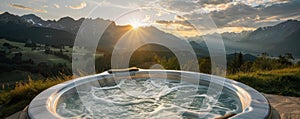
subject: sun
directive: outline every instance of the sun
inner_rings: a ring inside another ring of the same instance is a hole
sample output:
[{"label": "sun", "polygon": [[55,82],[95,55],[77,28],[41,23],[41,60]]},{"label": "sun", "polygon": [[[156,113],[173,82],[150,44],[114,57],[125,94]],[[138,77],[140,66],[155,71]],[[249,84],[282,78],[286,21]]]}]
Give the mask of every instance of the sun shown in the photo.
[{"label": "sun", "polygon": [[143,26],[145,26],[143,23],[136,21],[129,23],[132,27],[133,29],[137,29]]}]

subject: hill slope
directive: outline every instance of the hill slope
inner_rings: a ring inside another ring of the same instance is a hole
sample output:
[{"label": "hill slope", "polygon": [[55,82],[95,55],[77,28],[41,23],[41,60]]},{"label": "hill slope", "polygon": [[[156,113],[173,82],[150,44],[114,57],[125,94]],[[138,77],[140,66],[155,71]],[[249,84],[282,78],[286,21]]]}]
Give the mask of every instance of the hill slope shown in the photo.
[{"label": "hill slope", "polygon": [[295,96],[300,97],[300,86],[299,88],[300,82],[300,68],[289,68],[285,69],[276,70],[268,71],[260,71],[249,73],[241,73],[234,75],[226,76],[229,78],[243,83],[250,86],[255,89],[261,92],[271,94],[276,94],[288,96]]}]

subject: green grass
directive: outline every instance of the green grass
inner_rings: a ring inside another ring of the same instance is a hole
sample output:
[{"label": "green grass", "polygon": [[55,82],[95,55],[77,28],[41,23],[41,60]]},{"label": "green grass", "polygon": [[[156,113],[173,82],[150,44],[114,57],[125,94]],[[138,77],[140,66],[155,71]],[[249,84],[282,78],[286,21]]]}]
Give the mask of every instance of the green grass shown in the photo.
[{"label": "green grass", "polygon": [[260,71],[249,73],[240,73],[233,75],[228,76],[228,78],[238,81],[250,86],[259,91],[264,93],[281,95],[288,96],[293,96],[300,97],[300,68],[289,68],[285,69],[268,71]]},{"label": "green grass", "polygon": [[[4,39],[0,39],[0,44],[7,43],[11,44],[11,45],[19,47],[21,49],[20,51],[22,54],[22,60],[26,60],[31,59],[33,60],[35,64],[37,64],[41,62],[46,62],[51,64],[55,64],[60,63],[65,64],[63,63],[67,64],[68,67],[71,67],[71,63],[67,60],[56,56],[55,55],[45,54],[44,51],[35,51],[37,50],[31,51],[33,50],[29,47],[24,47],[25,45],[25,43],[22,43],[10,41]],[[68,48],[66,49],[70,51],[66,53],[68,54],[69,55],[73,54],[71,53],[72,49],[70,48]],[[51,50],[55,51],[59,51],[60,49],[55,48],[51,48]],[[13,55],[12,53],[10,57],[14,56]]]},{"label": "green grass", "polygon": [[21,83],[16,84],[16,86],[13,90],[5,91],[0,93],[0,106],[1,104],[0,113],[0,118],[3,118],[15,113],[23,109],[29,104],[31,100],[41,92],[46,89],[57,84],[64,82],[73,78],[70,76],[64,76],[61,78],[57,78],[42,80],[31,80],[31,78],[26,82],[28,83]]}]

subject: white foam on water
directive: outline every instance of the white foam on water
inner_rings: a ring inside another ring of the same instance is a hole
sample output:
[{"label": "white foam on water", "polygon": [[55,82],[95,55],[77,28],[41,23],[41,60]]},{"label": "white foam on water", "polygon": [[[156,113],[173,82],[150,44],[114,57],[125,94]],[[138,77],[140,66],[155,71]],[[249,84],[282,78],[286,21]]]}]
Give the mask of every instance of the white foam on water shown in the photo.
[{"label": "white foam on water", "polygon": [[210,118],[221,116],[227,113],[239,113],[241,108],[239,102],[233,97],[227,96],[223,93],[221,96],[219,101],[205,94],[208,88],[205,86],[170,82],[162,79],[140,79],[136,80],[122,79],[117,85],[104,87],[92,87],[89,92],[80,91],[80,97],[75,95],[70,98],[61,98],[62,100],[58,103],[56,111],[61,117],[68,118],[140,118],[158,118],[165,117],[174,119],[203,117]]}]

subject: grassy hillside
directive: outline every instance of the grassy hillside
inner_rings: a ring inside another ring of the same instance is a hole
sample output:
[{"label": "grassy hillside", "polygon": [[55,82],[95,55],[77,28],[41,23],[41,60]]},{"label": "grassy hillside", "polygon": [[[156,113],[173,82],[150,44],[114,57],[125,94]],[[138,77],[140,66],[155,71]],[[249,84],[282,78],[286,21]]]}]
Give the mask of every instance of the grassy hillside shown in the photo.
[{"label": "grassy hillside", "polygon": [[[46,62],[51,64],[56,63],[63,63],[70,64],[70,62],[62,58],[57,57],[57,56],[52,55],[48,54],[50,55],[45,54],[43,50],[34,50],[34,51],[29,47],[24,47],[25,45],[25,43],[16,42],[10,41],[4,39],[0,39],[0,44],[8,43],[21,49],[14,51],[17,52],[21,52],[23,55],[22,59],[23,58],[25,60],[31,59],[37,64],[41,62]],[[56,51],[60,51],[58,50],[60,49],[51,47],[51,50]],[[71,47],[66,50],[72,51]],[[71,55],[71,52],[67,52],[67,53]]]},{"label": "grassy hillside", "polygon": [[66,81],[72,79],[72,77],[70,76],[62,76],[64,77],[48,79],[44,80],[33,80],[30,78],[28,79],[26,83],[19,82],[15,87],[13,90],[8,91],[4,91],[0,93],[0,118],[3,118],[8,116],[12,114],[25,108],[30,102],[34,97],[44,90],[50,87],[55,85]]},{"label": "grassy hillside", "polygon": [[240,73],[233,75],[228,76],[228,78],[238,81],[250,86],[259,91],[265,93],[271,94],[275,94],[289,96],[295,96],[300,97],[300,68],[287,68],[285,69],[276,70],[268,71],[260,71],[248,73]]},{"label": "grassy hillside", "polygon": [[[28,75],[30,75],[32,79],[36,80],[37,79],[45,79],[45,77],[41,75],[38,71],[39,63],[46,63],[50,66],[51,66],[58,64],[66,64],[67,68],[71,68],[71,62],[66,59],[56,56],[52,54],[46,54],[44,49],[36,50],[34,50],[33,51],[31,47],[25,47],[25,43],[14,42],[3,39],[0,39],[0,51],[5,52],[5,56],[4,58],[6,62],[0,61],[0,78],[1,76],[0,83],[1,88],[0,90],[6,89],[14,86],[16,82],[29,80],[28,79]],[[30,64],[22,63],[11,63],[13,62],[8,63],[10,59],[12,62],[15,55],[15,53],[22,53],[21,60],[24,61],[32,60],[34,63]],[[73,49],[66,47],[63,53],[69,55],[70,57],[71,53],[72,52],[65,52],[66,50],[70,51]],[[51,50],[57,52],[61,50],[58,48],[51,47]],[[3,46],[4,44],[8,44],[12,47],[15,47],[10,49],[8,48]],[[33,70],[36,69],[35,71]]]}]

